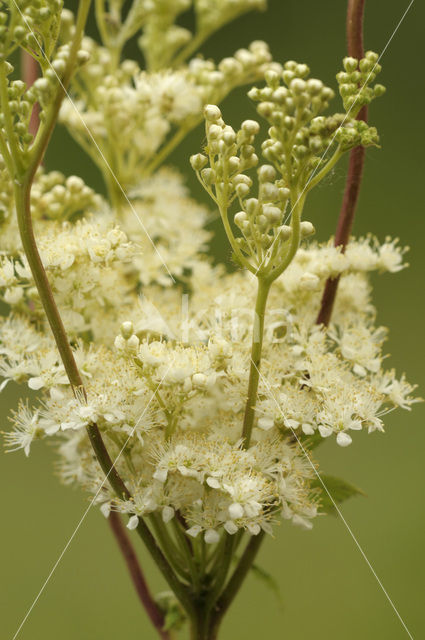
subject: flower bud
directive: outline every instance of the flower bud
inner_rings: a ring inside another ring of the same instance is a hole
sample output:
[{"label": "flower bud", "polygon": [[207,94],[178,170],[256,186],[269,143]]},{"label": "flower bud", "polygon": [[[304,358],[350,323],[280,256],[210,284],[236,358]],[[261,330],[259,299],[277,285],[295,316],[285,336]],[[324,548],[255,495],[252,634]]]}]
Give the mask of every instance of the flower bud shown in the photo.
[{"label": "flower bud", "polygon": [[293,94],[298,95],[305,91],[307,86],[305,81],[299,78],[294,78],[290,83],[289,87]]},{"label": "flower bud", "polygon": [[210,168],[206,168],[202,169],[201,174],[202,179],[207,186],[211,186],[214,182],[216,178],[216,176],[214,170]]},{"label": "flower bud", "polygon": [[243,211],[239,211],[241,212],[236,213],[234,217],[234,221],[236,225],[240,228],[242,228],[243,223],[247,220],[247,216],[245,212]]},{"label": "flower bud", "polygon": [[198,154],[192,155],[190,159],[190,161],[192,168],[196,171],[201,171],[206,165],[208,161],[206,157],[203,154],[199,153]]},{"label": "flower bud", "polygon": [[260,129],[259,123],[253,120],[246,120],[241,124],[241,129],[249,135],[252,136],[257,135]]},{"label": "flower bud", "polygon": [[303,237],[307,237],[312,235],[315,233],[315,229],[312,223],[308,221],[302,221],[300,225],[300,230],[302,238]]},{"label": "flower bud", "polygon": [[279,222],[282,216],[282,214],[281,210],[277,207],[269,205],[264,205],[263,210],[264,214],[270,224],[275,224]]},{"label": "flower bud", "polygon": [[250,215],[254,215],[257,211],[259,203],[257,198],[251,198],[246,201],[245,205],[247,214]]},{"label": "flower bud", "polygon": [[221,117],[221,112],[219,108],[215,105],[206,105],[204,109],[204,114],[207,121],[213,122],[218,121]]},{"label": "flower bud", "polygon": [[287,240],[291,237],[292,233],[292,228],[288,225],[281,225],[278,230],[279,236],[283,241]]},{"label": "flower bud", "polygon": [[276,172],[273,166],[269,165],[263,165],[258,169],[258,173],[259,181],[262,182],[272,182],[275,180],[276,176]]},{"label": "flower bud", "polygon": [[343,60],[343,65],[346,72],[351,73],[357,69],[358,65],[358,61],[356,58],[352,57],[345,57]]},{"label": "flower bud", "polygon": [[121,325],[120,329],[122,337],[126,340],[127,340],[133,335],[134,331],[133,323],[130,321],[126,321],[121,324]]}]

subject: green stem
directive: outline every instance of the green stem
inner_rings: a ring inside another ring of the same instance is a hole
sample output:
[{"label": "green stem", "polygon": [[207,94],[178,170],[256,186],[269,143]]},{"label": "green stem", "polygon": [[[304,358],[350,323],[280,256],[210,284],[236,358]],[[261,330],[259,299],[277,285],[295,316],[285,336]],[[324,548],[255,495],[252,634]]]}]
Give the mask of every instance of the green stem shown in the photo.
[{"label": "green stem", "polygon": [[312,174],[315,176],[309,180],[307,183],[305,190],[307,192],[314,188],[317,184],[323,180],[323,179],[337,163],[343,154],[343,152],[341,148],[339,144],[334,153],[326,164],[317,174]]},{"label": "green stem", "polygon": [[245,267],[248,270],[255,274],[255,269],[244,256],[241,251],[237,243],[230,224],[228,217],[228,213],[227,206],[223,204],[223,199],[222,194],[217,194],[217,201],[221,217],[225,230],[227,236],[235,255],[239,261],[241,266]]},{"label": "green stem", "polygon": [[[42,159],[55,124],[61,103],[74,68],[76,56],[80,45],[91,0],[81,0],[79,8],[76,27],[76,33],[64,77],[43,125],[39,129],[30,159],[30,165],[23,176],[15,164],[14,186],[15,203],[21,240],[39,295],[72,388],[85,396],[84,386],[60,315],[43,265],[38,250],[33,230],[30,203],[30,195],[34,176]],[[144,521],[140,518],[137,530],[167,582],[188,611],[192,611],[192,603],[186,589],[180,582],[169,565]],[[96,423],[87,427],[88,435],[97,459],[111,486],[118,496],[130,500],[131,495],[115,468],[106,448]]]},{"label": "green stem", "polygon": [[102,42],[105,47],[109,47],[109,34],[106,26],[105,17],[106,13],[105,12],[105,0],[95,0],[95,10],[96,22],[101,38]]},{"label": "green stem", "polygon": [[256,536],[252,536],[236,568],[217,603],[215,610],[211,616],[209,632],[210,635],[205,637],[209,640],[215,640],[219,626],[224,615],[233,601],[244,581],[256,557],[264,538],[264,532],[262,531]]},{"label": "green stem", "polygon": [[195,565],[189,540],[187,539],[187,535],[184,530],[183,527],[176,517],[172,518],[172,523],[180,549],[181,549],[186,559],[187,564],[192,580],[192,586],[194,587],[195,591],[199,591],[200,587],[200,577],[197,569]]},{"label": "green stem", "polygon": [[216,640],[217,636],[215,631],[211,629],[210,622],[210,618],[202,608],[197,612],[197,616],[191,621],[190,636],[190,640]]},{"label": "green stem", "polygon": [[174,571],[186,580],[188,580],[188,573],[185,568],[183,558],[172,539],[161,518],[156,514],[152,514],[150,518],[151,523],[162,548],[163,552],[169,563],[173,567]]},{"label": "green stem", "polygon": [[[277,268],[271,271],[268,277],[271,282],[275,280],[285,271],[292,261],[295,256],[300,244],[301,238],[301,218],[306,196],[305,191],[301,196],[296,192],[291,196],[291,204],[293,208],[291,219],[291,223],[292,233],[290,246],[286,253],[283,257],[282,261]],[[295,204],[292,205],[293,201]]]},{"label": "green stem", "polygon": [[226,580],[233,557],[236,537],[225,533],[225,539],[223,549],[223,553],[218,556],[217,566],[217,570],[214,583],[207,597],[207,610],[210,611],[214,606],[221,592]]},{"label": "green stem", "polygon": [[259,380],[263,340],[265,312],[271,282],[258,277],[258,284],[253,333],[248,391],[244,418],[242,435],[245,449],[249,447],[255,415],[255,409]]}]

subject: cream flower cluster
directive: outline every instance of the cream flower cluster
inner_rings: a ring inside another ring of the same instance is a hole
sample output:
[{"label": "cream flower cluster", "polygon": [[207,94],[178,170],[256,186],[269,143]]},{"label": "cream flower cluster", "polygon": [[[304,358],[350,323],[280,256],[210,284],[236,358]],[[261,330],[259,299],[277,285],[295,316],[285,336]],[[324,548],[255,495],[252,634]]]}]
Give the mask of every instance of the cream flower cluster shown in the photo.
[{"label": "cream flower cluster", "polygon": [[[2,376],[43,391],[43,403],[31,410],[24,403],[13,418],[14,430],[7,436],[8,446],[29,452],[33,439],[53,437],[59,444],[61,474],[65,482],[79,482],[94,492],[103,477],[93,458],[84,427],[96,421],[113,455],[126,447],[116,466],[132,491],[133,501],[120,501],[104,487],[99,498],[104,513],[112,508],[132,516],[129,527],[135,527],[140,516],[158,517],[168,523],[178,511],[186,519],[189,536],[201,533],[210,544],[218,541],[222,529],[232,534],[242,528],[256,535],[261,529],[270,532],[278,514],[308,528],[320,509],[320,496],[312,487],[313,469],[295,441],[309,447],[332,435],[340,446],[349,445],[356,430],[383,431],[383,415],[394,407],[411,408],[413,387],[391,370],[384,370],[382,347],[387,331],[375,326],[366,269],[395,271],[401,266],[403,250],[389,240],[382,246],[370,238],[350,244],[354,261],[325,245],[302,246],[291,268],[278,279],[267,311],[262,374],[252,446],[246,451],[241,445],[240,428],[248,379],[249,341],[253,320],[253,275],[243,272],[228,274],[203,263],[202,282],[194,279],[187,317],[183,318],[178,288],[146,287],[144,300],[124,312],[132,319],[124,321],[113,346],[80,345],[74,352],[86,386],[88,401],[73,396],[52,341],[20,316],[4,321],[1,328]],[[334,322],[327,331],[315,324],[322,288],[307,286],[299,273],[306,266],[322,285],[329,272],[341,274],[341,297],[337,299]],[[358,265],[361,252],[375,258]],[[154,307],[159,317],[151,316]]]},{"label": "cream flower cluster", "polygon": [[120,222],[121,227],[140,249],[132,261],[133,268],[137,270],[138,279],[144,286],[155,282],[165,286],[172,284],[170,273],[176,278],[183,279],[185,272],[193,272],[203,259],[211,234],[205,227],[211,219],[211,214],[205,206],[191,198],[181,176],[176,170],[166,167],[160,169],[149,178],[144,179],[130,191],[131,206],[123,207]]},{"label": "cream flower cluster", "polygon": [[[21,383],[39,394],[32,407],[23,401],[11,417],[12,427],[5,437],[8,448],[29,454],[36,440],[51,440],[57,449],[61,480],[81,485],[93,494],[105,515],[113,510],[130,515],[128,528],[137,528],[143,518],[158,536],[160,546],[172,530],[197,539],[218,547],[205,554],[209,563],[227,535],[271,533],[279,516],[307,528],[323,510],[323,492],[317,484],[312,450],[326,438],[345,448],[358,431],[384,431],[383,415],[398,407],[408,410],[415,401],[412,384],[383,367],[386,329],[375,325],[369,271],[396,273],[404,267],[404,248],[388,237],[382,245],[372,237],[352,239],[344,253],[330,244],[307,243],[315,228],[301,216],[307,192],[332,169],[342,152],[358,144],[377,145],[377,130],[353,119],[360,107],[384,92],[380,85],[371,86],[380,70],[376,55],[369,51],[361,61],[346,57],[338,82],[346,114],[324,115],[334,91],[309,75],[308,65],[290,61],[283,66],[273,62],[267,44],[258,41],[217,63],[193,55],[210,32],[247,10],[264,7],[264,0],[142,0],[125,6],[120,2],[99,3],[97,15],[102,44],[84,38],[70,91],[78,112],[70,100],[64,102],[60,116],[76,140],[102,170],[108,191],[109,204],[77,177],[39,170],[31,194],[31,211],[40,253],[85,389],[72,389],[42,309],[30,268],[19,241],[7,146],[0,162],[0,294],[11,313],[0,321],[0,391],[8,384]],[[32,141],[26,126],[35,100],[46,109],[69,58],[69,39],[76,28],[70,13],[64,11],[61,30],[57,19],[61,8],[54,0],[21,3],[24,13],[45,42],[53,65],[28,91],[21,81],[5,81],[9,112],[17,136],[8,143],[24,154]],[[190,162],[218,208],[240,270],[231,272],[222,265],[213,266],[207,255],[209,209],[193,200],[177,170],[161,166],[187,133],[202,120],[206,116],[206,145]],[[225,123],[217,104],[236,86],[253,82],[262,84],[248,92],[269,129],[260,150],[254,146],[262,126],[248,118],[236,129]],[[131,498],[117,496],[106,481],[87,434],[96,425]],[[316,325],[326,278],[338,276],[340,283],[330,327]],[[145,55],[146,71],[121,55],[126,42],[135,35]],[[194,38],[174,20],[192,5],[198,21]],[[0,29],[12,44],[22,40],[18,23],[10,39],[9,16],[0,11]],[[250,348],[264,317],[262,353]],[[258,365],[259,381],[252,394],[252,364]],[[0,119],[1,135],[7,134],[3,115]],[[333,157],[323,153],[333,145]]]},{"label": "cream flower cluster", "polygon": [[[111,57],[109,52],[86,37],[82,45],[90,56],[90,62],[81,69],[72,102],[68,100],[63,103],[61,117],[72,135],[85,149],[94,147],[92,155],[105,173],[105,159],[124,188],[133,187],[138,180],[134,176],[148,172],[155,155],[172,134],[182,136],[200,122],[204,105],[211,101],[220,102],[233,88],[262,78],[266,69],[274,66],[267,45],[262,42],[253,42],[249,49],[241,49],[231,58],[226,58],[217,67],[213,62],[196,58],[187,66],[174,70],[168,68],[149,73],[140,69],[135,61],[125,60],[117,70],[111,68]],[[103,158],[97,153],[100,147]]]},{"label": "cream flower cluster", "polygon": [[[90,330],[100,337],[103,329],[98,320],[108,309],[112,310],[119,305],[116,296],[118,290],[122,290],[125,299],[125,292],[130,288],[125,276],[126,266],[138,250],[136,246],[128,242],[126,234],[120,229],[93,219],[86,219],[75,223],[51,221],[42,225],[44,233],[40,237],[39,247],[42,260],[49,275],[52,288],[64,318],[67,329],[74,335]],[[43,316],[38,296],[25,255],[21,254],[16,257],[0,257],[0,294],[5,302],[9,304],[17,311],[39,319]],[[119,263],[120,269],[113,268],[114,263]]]}]

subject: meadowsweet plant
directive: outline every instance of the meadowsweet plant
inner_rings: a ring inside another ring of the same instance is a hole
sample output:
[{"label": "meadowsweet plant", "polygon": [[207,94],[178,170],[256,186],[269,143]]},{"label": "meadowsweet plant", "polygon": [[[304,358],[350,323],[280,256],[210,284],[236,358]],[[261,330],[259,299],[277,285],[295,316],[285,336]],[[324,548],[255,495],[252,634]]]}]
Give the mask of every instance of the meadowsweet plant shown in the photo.
[{"label": "meadowsweet plant", "polygon": [[[82,485],[108,521],[125,556],[141,601],[161,639],[189,633],[193,640],[217,639],[221,621],[251,568],[264,537],[294,524],[310,530],[317,517],[336,510],[338,503],[360,491],[345,481],[321,473],[315,450],[325,438],[334,440],[335,451],[351,444],[356,431],[384,431],[383,415],[395,408],[411,409],[413,385],[382,365],[386,329],[376,326],[369,274],[374,271],[395,273],[405,267],[404,249],[393,239],[349,238],[360,175],[351,172],[349,209],[343,207],[337,237],[322,245],[312,239],[321,219],[313,209],[304,217],[308,196],[347,152],[358,163],[365,147],[379,147],[378,131],[367,123],[367,106],[386,91],[376,80],[381,69],[376,52],[363,52],[356,38],[336,77],[341,100],[300,62],[275,63],[266,44],[258,41],[220,61],[206,60],[195,51],[218,28],[249,10],[266,8],[264,0],[95,0],[94,7],[100,42],[84,35],[91,0],[80,0],[75,16],[58,0],[5,0],[0,3],[0,295],[9,312],[0,320],[1,391],[11,380],[39,393],[35,407],[23,400],[10,417],[11,427],[3,436],[7,448],[29,454],[37,440],[52,440],[58,454],[57,472],[64,483]],[[95,193],[81,178],[45,169],[42,162],[51,135],[59,120],[103,173],[107,197]],[[203,147],[189,162],[211,200],[212,210],[191,198],[179,169],[165,164],[172,150],[201,122],[206,123]],[[241,125],[231,126],[217,104],[236,87],[254,84],[247,96],[258,112],[258,120],[242,118],[253,109],[241,104]],[[230,264],[214,264],[208,252],[210,233],[205,227],[216,209],[219,213],[229,242]],[[165,580],[167,591],[153,595],[131,544],[138,533]],[[30,87],[15,64],[17,48],[38,68],[38,78]],[[125,45],[135,38],[146,66],[125,58]],[[194,34],[175,22],[182,12],[195,12]],[[362,2],[348,3],[361,37]],[[39,111],[38,127],[30,125],[36,107]]]}]

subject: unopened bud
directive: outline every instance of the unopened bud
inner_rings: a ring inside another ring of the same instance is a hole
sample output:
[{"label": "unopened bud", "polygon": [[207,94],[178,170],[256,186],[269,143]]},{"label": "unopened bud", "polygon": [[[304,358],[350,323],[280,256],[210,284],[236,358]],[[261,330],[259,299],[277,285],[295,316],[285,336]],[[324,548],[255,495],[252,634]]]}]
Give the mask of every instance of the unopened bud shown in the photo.
[{"label": "unopened bud", "polygon": [[207,121],[214,122],[220,119],[221,117],[221,112],[219,108],[215,105],[206,105],[204,109],[204,114]]}]

